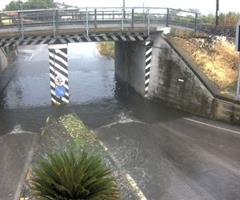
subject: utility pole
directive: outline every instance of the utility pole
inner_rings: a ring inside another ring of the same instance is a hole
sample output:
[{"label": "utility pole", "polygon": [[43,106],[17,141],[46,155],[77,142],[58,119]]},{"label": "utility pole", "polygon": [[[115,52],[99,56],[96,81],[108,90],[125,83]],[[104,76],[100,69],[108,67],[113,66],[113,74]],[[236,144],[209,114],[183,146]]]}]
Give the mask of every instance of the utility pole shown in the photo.
[{"label": "utility pole", "polygon": [[126,10],[125,4],[125,0],[123,0],[123,17],[125,20],[126,15],[125,17],[125,8]]},{"label": "utility pole", "polygon": [[219,0],[216,0],[216,17],[215,15],[216,20],[216,24],[214,25],[218,26],[219,24]]}]

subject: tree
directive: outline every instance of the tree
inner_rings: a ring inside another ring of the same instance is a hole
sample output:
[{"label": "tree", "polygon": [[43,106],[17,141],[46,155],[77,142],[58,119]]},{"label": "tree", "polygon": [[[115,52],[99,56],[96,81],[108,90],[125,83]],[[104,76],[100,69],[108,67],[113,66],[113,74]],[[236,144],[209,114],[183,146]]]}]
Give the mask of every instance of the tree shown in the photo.
[{"label": "tree", "polygon": [[13,0],[7,5],[6,4],[5,10],[8,11],[24,9],[41,9],[54,8],[56,7],[56,3],[55,5],[54,0],[29,0],[24,3],[25,2]]},{"label": "tree", "polygon": [[23,8],[23,4],[25,4],[21,1],[11,1],[7,6],[6,4],[5,10],[10,11],[15,10],[19,10]]},{"label": "tree", "polygon": [[56,5],[53,0],[28,0],[24,5],[24,9],[43,9],[52,8],[56,7]]}]

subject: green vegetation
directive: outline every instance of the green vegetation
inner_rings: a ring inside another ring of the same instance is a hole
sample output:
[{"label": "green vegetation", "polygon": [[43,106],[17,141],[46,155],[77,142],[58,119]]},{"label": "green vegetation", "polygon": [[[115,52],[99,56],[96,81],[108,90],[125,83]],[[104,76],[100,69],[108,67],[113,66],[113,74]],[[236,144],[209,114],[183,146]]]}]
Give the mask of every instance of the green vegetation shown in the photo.
[{"label": "green vegetation", "polygon": [[[219,26],[233,26],[235,27],[237,23],[240,18],[240,13],[232,12],[231,12],[224,14],[225,13],[221,13],[219,16]],[[200,17],[200,22],[203,24],[215,25],[215,16],[212,14],[208,14],[210,15],[204,15]]]},{"label": "green vegetation", "polygon": [[82,153],[77,147],[76,149],[59,153],[51,154],[47,158],[40,160],[37,167],[33,171],[34,177],[32,180],[32,188],[34,192],[34,196],[38,198],[52,200],[63,200],[68,199],[75,200],[79,199],[98,200],[104,199],[107,200],[114,200],[119,199],[119,192],[115,180],[111,175],[111,171],[103,164],[100,157],[83,152]]},{"label": "green vegetation", "polygon": [[79,199],[98,200],[102,199],[111,200],[119,200],[123,194],[123,188],[127,191],[129,190],[122,186],[122,180],[120,180],[120,174],[108,154],[100,144],[97,139],[95,134],[88,129],[76,114],[68,114],[57,118],[50,117],[46,119],[46,124],[42,130],[37,149],[34,154],[31,166],[28,171],[22,191],[22,197],[32,199],[53,200],[75,200]]},{"label": "green vegetation", "polygon": [[54,8],[56,7],[56,3],[55,5],[54,0],[29,0],[25,2],[16,0],[12,0],[8,5],[7,4],[4,10],[9,11],[25,9],[41,9]]},{"label": "green vegetation", "polygon": [[236,83],[238,72],[238,63],[240,62],[238,54],[235,49],[235,44],[231,41],[223,37],[221,38],[213,38],[211,39],[197,38],[175,37],[177,36],[169,38],[173,41],[186,52],[186,54],[190,56],[200,69],[203,73],[219,90],[223,94],[231,95],[236,93]]},{"label": "green vegetation", "polygon": [[99,50],[100,54],[106,56],[110,58],[114,58],[115,56],[115,47],[114,42],[101,42],[97,44],[97,49]]}]

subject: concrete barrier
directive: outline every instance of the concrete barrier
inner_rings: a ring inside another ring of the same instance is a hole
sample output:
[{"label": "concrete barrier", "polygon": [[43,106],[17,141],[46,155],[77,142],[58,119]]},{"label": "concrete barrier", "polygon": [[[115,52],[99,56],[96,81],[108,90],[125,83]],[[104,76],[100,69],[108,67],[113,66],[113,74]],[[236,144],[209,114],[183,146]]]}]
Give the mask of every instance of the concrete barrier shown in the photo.
[{"label": "concrete barrier", "polygon": [[185,52],[185,51],[178,46],[172,41],[161,35],[156,35],[154,39],[154,43],[150,82],[149,89],[149,98],[156,101],[162,100],[182,110],[198,115],[235,124],[240,124],[240,101],[224,96],[220,95],[218,90],[206,77],[198,68],[193,61]]}]

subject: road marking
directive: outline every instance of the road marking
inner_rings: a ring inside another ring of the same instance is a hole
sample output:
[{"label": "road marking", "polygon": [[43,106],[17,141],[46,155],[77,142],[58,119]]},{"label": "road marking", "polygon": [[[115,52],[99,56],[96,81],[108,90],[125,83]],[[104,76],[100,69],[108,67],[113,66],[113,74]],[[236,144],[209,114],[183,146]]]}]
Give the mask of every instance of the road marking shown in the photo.
[{"label": "road marking", "polygon": [[115,158],[108,150],[108,149],[105,144],[101,141],[99,141],[99,143],[104,149],[108,154],[110,157],[115,163],[119,170],[121,170],[121,172],[120,172],[127,180],[132,188],[132,189],[135,193],[139,199],[140,200],[147,200],[147,199],[144,194],[138,186],[135,180],[123,169],[122,168],[119,162]]},{"label": "road marking", "polygon": [[203,125],[214,128],[221,130],[230,132],[236,134],[240,135],[240,132],[235,130],[225,128],[218,126],[217,126],[203,122],[189,118],[183,118],[188,121],[189,121]]},{"label": "road marking", "polygon": [[143,193],[140,189],[135,181],[129,174],[125,174],[125,176],[134,190],[135,190],[140,200],[147,200],[147,199]]}]

